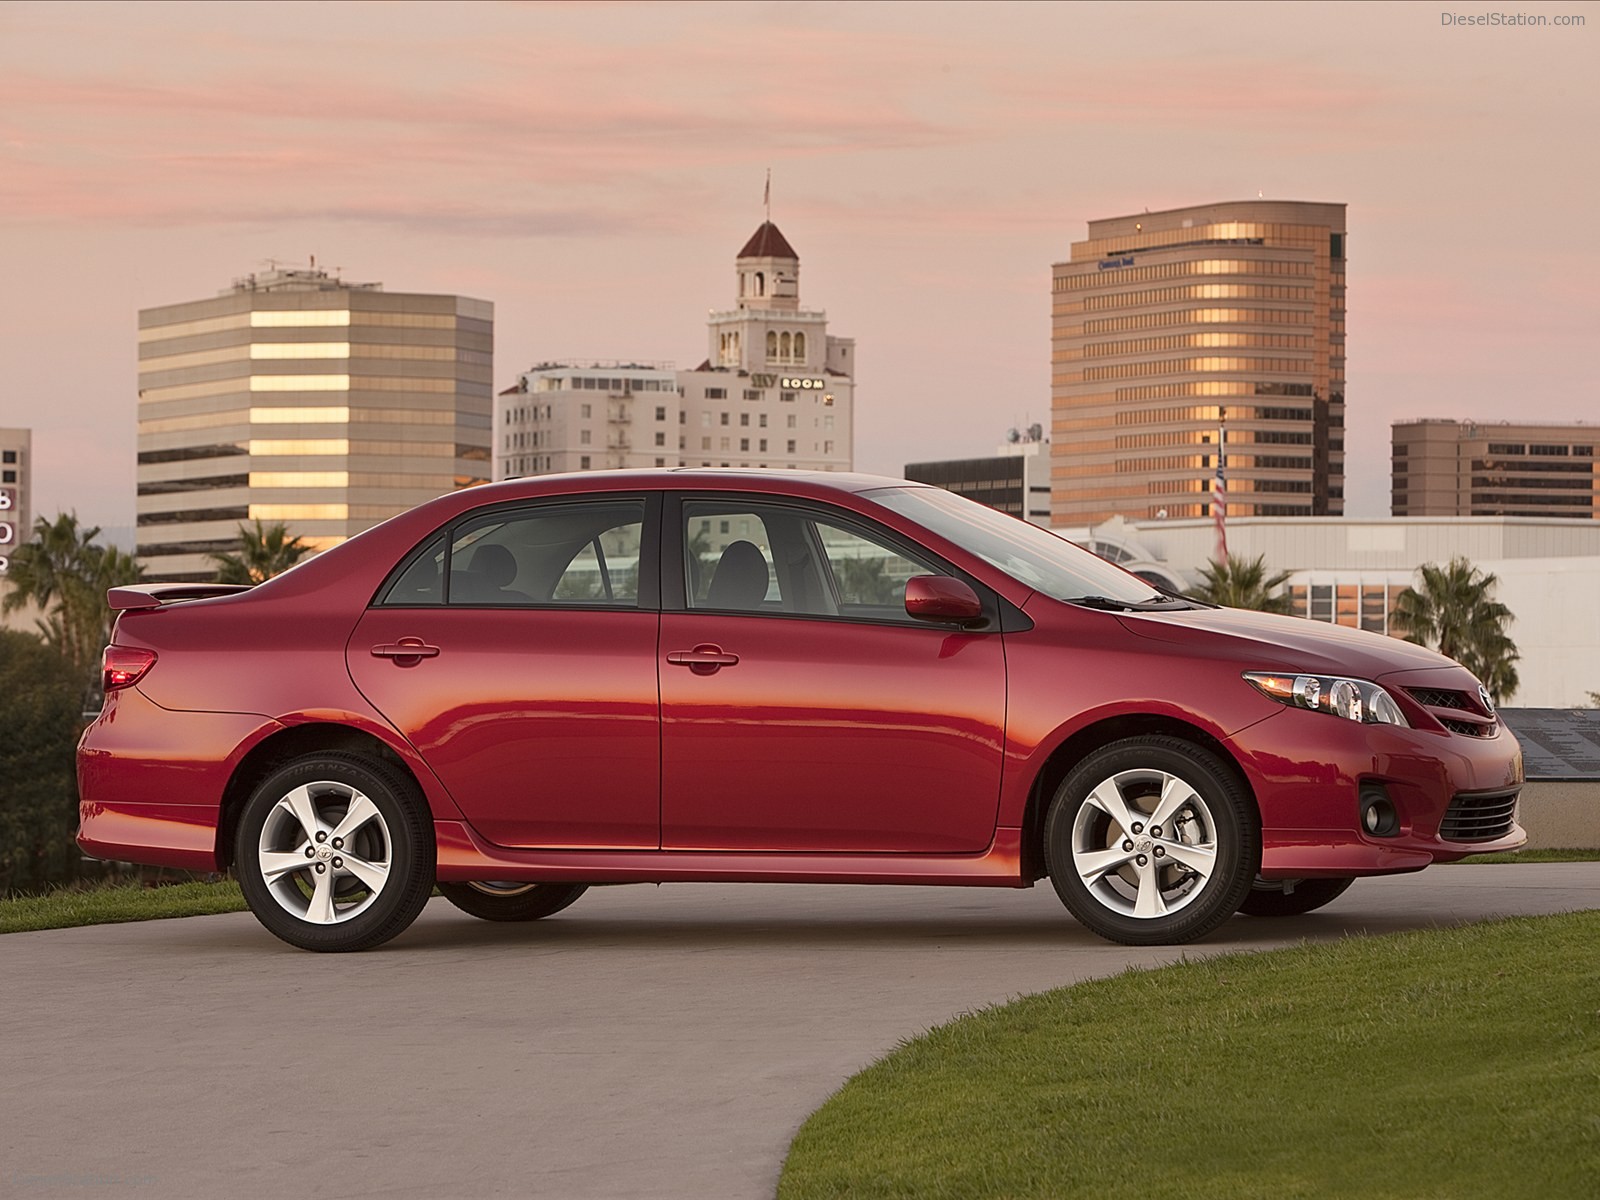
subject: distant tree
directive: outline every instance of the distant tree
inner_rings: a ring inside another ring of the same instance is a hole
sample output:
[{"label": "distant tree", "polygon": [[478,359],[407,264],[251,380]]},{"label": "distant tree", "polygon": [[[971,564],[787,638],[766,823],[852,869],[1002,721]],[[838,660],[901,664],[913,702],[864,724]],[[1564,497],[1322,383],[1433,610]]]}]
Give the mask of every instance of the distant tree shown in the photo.
[{"label": "distant tree", "polygon": [[1600,692],[1595,691],[1591,691],[1587,693],[1589,701],[1589,707],[1596,708],[1600,708]]},{"label": "distant tree", "polygon": [[835,560],[833,564],[842,599],[845,603],[872,605],[887,605],[895,603],[903,594],[903,585],[898,585],[886,572],[886,562],[882,557],[872,558],[842,558]]},{"label": "distant tree", "polygon": [[55,649],[90,691],[97,689],[100,654],[109,637],[113,615],[105,599],[108,588],[138,582],[144,573],[134,557],[116,548],[97,545],[99,527],[81,528],[75,514],[65,513],[50,521],[40,516],[35,523],[32,539],[18,548],[11,557],[9,576],[12,588],[0,606],[7,613],[31,601],[45,613],[37,624],[46,643]]},{"label": "distant tree", "polygon": [[1412,643],[1428,646],[1464,665],[1480,679],[1498,704],[1513,697],[1520,682],[1515,665],[1520,656],[1507,630],[1514,617],[1506,606],[1492,598],[1497,576],[1481,572],[1465,558],[1454,557],[1446,567],[1428,563],[1419,568],[1419,581],[1399,595],[1391,619]]},{"label": "distant tree", "polygon": [[0,895],[36,891],[76,878],[81,857],[73,840],[77,824],[77,797],[74,770],[75,745],[81,726],[81,682],[68,663],[33,636],[18,631],[0,630],[0,725],[7,733],[0,741]]},{"label": "distant tree", "polygon": [[253,530],[241,524],[238,528],[238,549],[232,553],[214,553],[209,556],[218,566],[218,583],[257,584],[286,571],[312,550],[300,537],[289,537],[285,525],[281,522],[265,528],[257,517]]},{"label": "distant tree", "polygon": [[1285,571],[1268,576],[1263,554],[1250,561],[1229,554],[1225,563],[1210,563],[1201,569],[1201,583],[1191,594],[1202,600],[1223,606],[1285,615],[1292,611],[1290,598],[1281,590],[1291,574]]}]

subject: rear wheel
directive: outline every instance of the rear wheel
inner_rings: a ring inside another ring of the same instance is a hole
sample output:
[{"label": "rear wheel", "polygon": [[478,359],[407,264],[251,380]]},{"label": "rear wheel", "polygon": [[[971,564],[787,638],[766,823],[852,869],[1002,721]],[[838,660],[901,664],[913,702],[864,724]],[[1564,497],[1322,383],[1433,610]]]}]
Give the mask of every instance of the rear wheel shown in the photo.
[{"label": "rear wheel", "polygon": [[462,883],[438,883],[438,889],[451,904],[469,914],[485,920],[509,922],[531,921],[552,915],[568,907],[587,890],[587,884],[558,884],[482,881]]},{"label": "rear wheel", "polygon": [[1238,910],[1249,915],[1267,917],[1300,915],[1323,907],[1344,893],[1354,883],[1354,878],[1325,878],[1270,880],[1256,878]]},{"label": "rear wheel", "polygon": [[1232,771],[1210,752],[1173,737],[1149,736],[1125,739],[1096,750],[1068,775],[1056,793],[1045,826],[1045,855],[1052,882],[1064,904],[1082,924],[1106,939],[1132,945],[1176,944],[1203,937],[1234,914],[1244,900],[1260,862],[1260,826],[1254,804]]},{"label": "rear wheel", "polygon": [[276,771],[255,790],[242,811],[236,842],[236,861],[241,889],[254,915],[273,935],[300,948],[319,951],[367,950],[393,938],[412,923],[430,896],[437,848],[424,804],[409,781],[383,763],[340,752],[303,757]]}]

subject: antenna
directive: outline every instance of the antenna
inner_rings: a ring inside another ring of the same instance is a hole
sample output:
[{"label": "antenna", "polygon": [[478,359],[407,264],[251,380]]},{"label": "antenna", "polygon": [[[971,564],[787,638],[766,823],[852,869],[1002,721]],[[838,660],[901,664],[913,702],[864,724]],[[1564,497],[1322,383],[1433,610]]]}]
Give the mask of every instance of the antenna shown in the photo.
[{"label": "antenna", "polygon": [[766,180],[764,192],[765,221],[770,224],[771,208],[771,167],[766,168]]}]

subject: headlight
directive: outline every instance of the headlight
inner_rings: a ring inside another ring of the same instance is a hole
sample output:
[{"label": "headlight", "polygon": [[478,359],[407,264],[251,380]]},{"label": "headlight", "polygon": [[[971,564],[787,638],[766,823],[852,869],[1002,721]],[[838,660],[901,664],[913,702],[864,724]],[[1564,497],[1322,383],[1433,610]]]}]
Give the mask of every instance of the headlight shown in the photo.
[{"label": "headlight", "polygon": [[1409,725],[1394,700],[1385,689],[1369,681],[1342,677],[1245,672],[1243,678],[1267,696],[1283,704],[1325,713],[1364,723],[1383,723],[1404,726]]}]

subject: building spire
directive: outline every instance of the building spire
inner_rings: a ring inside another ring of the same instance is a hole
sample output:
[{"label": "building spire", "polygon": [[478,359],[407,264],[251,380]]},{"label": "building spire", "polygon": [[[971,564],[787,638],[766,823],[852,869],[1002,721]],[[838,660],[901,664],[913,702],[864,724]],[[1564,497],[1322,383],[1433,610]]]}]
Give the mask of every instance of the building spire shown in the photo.
[{"label": "building spire", "polygon": [[770,224],[771,214],[771,170],[769,166],[766,171],[766,180],[764,194],[765,221]]}]

